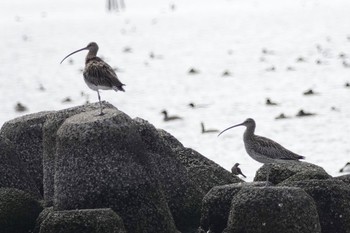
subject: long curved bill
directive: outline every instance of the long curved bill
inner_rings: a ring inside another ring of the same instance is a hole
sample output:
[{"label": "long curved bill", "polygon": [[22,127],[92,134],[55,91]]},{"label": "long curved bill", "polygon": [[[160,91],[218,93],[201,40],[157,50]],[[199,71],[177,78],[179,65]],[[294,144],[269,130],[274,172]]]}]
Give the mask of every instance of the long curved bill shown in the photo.
[{"label": "long curved bill", "polygon": [[71,53],[65,57],[64,57],[60,63],[61,65],[63,61],[70,56],[74,54],[83,50],[86,50],[87,48],[88,47],[84,47],[84,48],[77,50]]},{"label": "long curved bill", "polygon": [[226,130],[221,131],[218,135],[218,137],[226,131],[233,128],[238,126],[242,126],[244,124],[242,123],[235,125],[225,129]]}]

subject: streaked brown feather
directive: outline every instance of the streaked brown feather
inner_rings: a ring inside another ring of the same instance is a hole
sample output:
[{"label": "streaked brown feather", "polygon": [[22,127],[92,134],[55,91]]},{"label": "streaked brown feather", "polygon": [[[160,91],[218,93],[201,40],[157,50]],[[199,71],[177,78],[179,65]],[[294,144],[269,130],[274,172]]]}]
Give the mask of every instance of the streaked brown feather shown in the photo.
[{"label": "streaked brown feather", "polygon": [[296,160],[301,159],[304,157],[302,156],[297,154],[285,148],[278,143],[272,140],[262,136],[254,135],[254,139],[251,142],[250,148],[257,153],[264,155],[268,155],[269,157],[273,159],[290,160]]},{"label": "streaked brown feather", "polygon": [[124,84],[120,82],[115,72],[112,67],[108,65],[108,64],[98,57],[94,57],[86,60],[86,66],[83,73],[84,77],[86,80],[94,85],[99,86],[103,86],[108,87],[112,89],[116,89],[121,91],[125,91],[124,90],[123,88]]}]

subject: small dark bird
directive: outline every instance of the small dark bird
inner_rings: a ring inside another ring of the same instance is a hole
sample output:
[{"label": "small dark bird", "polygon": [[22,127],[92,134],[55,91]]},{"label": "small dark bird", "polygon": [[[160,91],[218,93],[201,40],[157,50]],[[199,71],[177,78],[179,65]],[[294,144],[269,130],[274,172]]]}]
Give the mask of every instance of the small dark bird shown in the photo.
[{"label": "small dark bird", "polygon": [[208,106],[209,105],[203,104],[196,104],[192,102],[188,104],[188,106],[194,109],[197,108],[204,108]]},{"label": "small dark bird", "polygon": [[201,130],[202,134],[207,133],[215,133],[220,131],[216,129],[208,129],[206,130],[203,122],[201,122]]},{"label": "small dark bird", "polygon": [[[245,126],[246,129],[243,135],[243,139],[246,151],[250,157],[259,162],[264,164],[279,163],[285,163],[296,162],[300,159],[304,159],[304,156],[299,155],[285,148],[276,142],[272,140],[265,137],[259,136],[254,134],[256,126],[255,121],[251,118],[247,118],[243,123],[232,126],[222,131],[218,136],[219,136],[226,131],[235,127],[241,126]],[[268,166],[267,178],[266,187],[268,183],[270,170],[270,166]]]},{"label": "small dark bird", "polygon": [[74,60],[72,59],[68,59],[68,63],[71,65],[75,64],[74,63]]},{"label": "small dark bird", "polygon": [[18,102],[15,107],[15,111],[18,112],[23,112],[28,110],[28,108],[22,104],[23,103]]},{"label": "small dark bird", "polygon": [[198,74],[199,72],[200,71],[194,68],[190,68],[188,72],[188,74]]},{"label": "small dark bird", "polygon": [[296,60],[296,62],[305,62],[306,61],[304,57],[298,57]]},{"label": "small dark bird", "polygon": [[240,168],[237,166],[241,165],[239,163],[235,163],[235,164],[231,169],[232,174],[237,175],[235,176],[242,175],[245,179],[246,177],[242,172]]},{"label": "small dark bird", "polygon": [[283,113],[282,113],[274,118],[277,120],[282,119],[286,119],[290,117],[287,116]]},{"label": "small dark bird", "polygon": [[45,87],[41,84],[39,84],[39,88],[37,88],[41,91],[45,91]]},{"label": "small dark bird", "polygon": [[173,11],[177,10],[176,9],[176,5],[174,4],[170,4],[170,9]]},{"label": "small dark bird", "polygon": [[350,63],[346,62],[348,61],[343,61],[342,63],[345,68],[350,68]]},{"label": "small dark bird", "polygon": [[319,59],[318,59],[314,62],[318,65],[321,65],[325,63],[321,60]]},{"label": "small dark bird", "polygon": [[232,76],[231,72],[229,70],[225,70],[222,74],[223,77]]},{"label": "small dark bird", "polygon": [[317,114],[313,113],[306,112],[302,109],[300,110],[299,111],[296,115],[298,117],[300,117],[313,116]]},{"label": "small dark bird", "polygon": [[266,67],[265,71],[272,72],[276,71],[276,67],[274,66],[272,66],[267,68]]},{"label": "small dark bird", "polygon": [[177,116],[168,116],[168,114],[166,110],[164,110],[161,112],[164,116],[163,120],[166,121],[181,120],[184,118]]},{"label": "small dark bird", "polygon": [[334,106],[332,106],[331,109],[332,111],[339,112],[340,110],[340,109]]},{"label": "small dark bird", "polygon": [[99,90],[104,90],[125,91],[123,88],[124,84],[120,82],[115,72],[112,67],[105,62],[100,58],[96,56],[99,48],[96,42],[91,42],[85,47],[81,49],[75,51],[66,56],[61,62],[62,63],[65,59],[74,54],[81,51],[85,50],[89,51],[85,59],[85,67],[83,73],[85,83],[87,84],[89,88],[97,92],[100,106],[100,115],[103,115],[103,109],[99,92]]},{"label": "small dark bird", "polygon": [[268,98],[266,98],[266,100],[265,104],[269,106],[274,106],[279,105],[277,103],[273,102]]},{"label": "small dark bird", "polygon": [[342,59],[348,58],[346,57],[348,56],[344,53],[343,52],[339,53],[338,57]]},{"label": "small dark bird", "polygon": [[149,55],[150,58],[153,59],[161,59],[164,57],[161,55],[157,55],[153,52],[150,52]]},{"label": "small dark bird", "polygon": [[346,87],[350,87],[350,83],[349,82],[345,83],[344,87],[345,86]]},{"label": "small dark bird", "polygon": [[350,172],[350,162],[347,162],[345,166],[338,171],[342,173],[343,172]]},{"label": "small dark bird", "polygon": [[274,51],[266,49],[267,48],[263,48],[261,52],[264,54],[269,55],[273,55],[274,53]]},{"label": "small dark bird", "polygon": [[296,70],[295,67],[291,66],[286,67],[286,70],[289,71],[295,71]]},{"label": "small dark bird", "polygon": [[313,95],[318,94],[311,89],[306,90],[308,91],[303,92],[303,95]]},{"label": "small dark bird", "polygon": [[61,102],[64,103],[68,103],[72,102],[72,99],[69,97],[64,98]]},{"label": "small dark bird", "polygon": [[126,53],[132,53],[132,48],[127,46],[123,48],[123,52]]}]

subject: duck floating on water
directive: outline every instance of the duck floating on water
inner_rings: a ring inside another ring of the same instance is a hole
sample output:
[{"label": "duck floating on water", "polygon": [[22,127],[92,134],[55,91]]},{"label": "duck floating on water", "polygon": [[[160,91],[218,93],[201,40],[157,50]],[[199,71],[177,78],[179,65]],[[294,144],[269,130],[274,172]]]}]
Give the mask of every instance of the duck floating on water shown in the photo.
[{"label": "duck floating on water", "polygon": [[166,121],[183,120],[182,119],[184,118],[174,115],[176,116],[168,116],[168,112],[165,110],[164,110],[161,112],[164,116],[163,120]]}]

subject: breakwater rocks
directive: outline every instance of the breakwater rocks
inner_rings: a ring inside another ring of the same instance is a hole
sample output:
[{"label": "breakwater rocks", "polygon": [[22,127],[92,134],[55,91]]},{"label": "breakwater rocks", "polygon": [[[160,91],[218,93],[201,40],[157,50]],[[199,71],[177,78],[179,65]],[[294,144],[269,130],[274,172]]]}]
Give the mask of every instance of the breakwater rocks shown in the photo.
[{"label": "breakwater rocks", "polygon": [[[347,177],[332,178],[320,167],[306,163],[299,163],[292,165],[273,165],[270,177],[273,185],[268,187],[261,181],[265,178],[264,165],[257,173],[256,182],[245,183],[212,161],[190,148],[186,148],[175,138],[164,130],[158,129],[143,119],[137,118],[133,119],[104,101],[105,115],[99,116],[99,107],[96,103],[58,111],[36,113],[18,118],[5,123],[0,132],[0,205],[7,208],[0,208],[0,233],[25,232],[32,231],[36,233],[73,232],[109,232],[150,233],[241,232],[350,232],[350,186]],[[10,224],[18,215],[27,219],[20,231]]]}]

